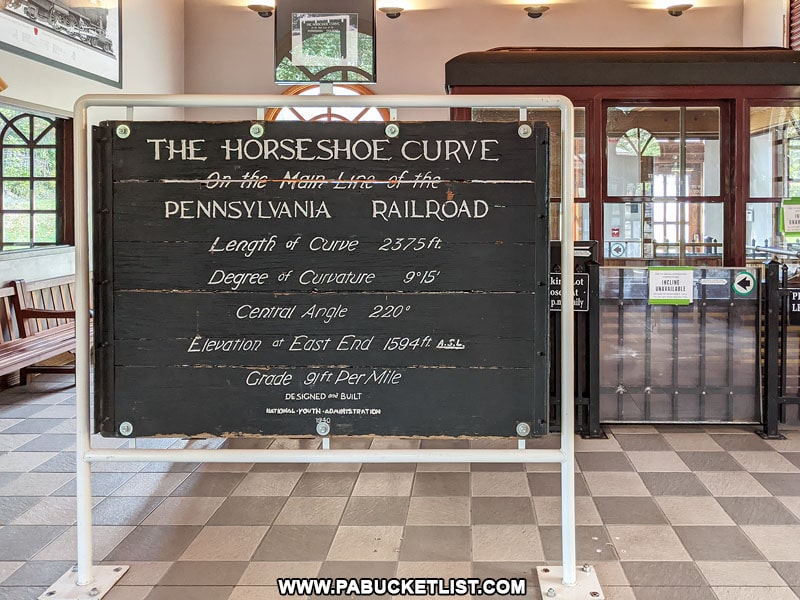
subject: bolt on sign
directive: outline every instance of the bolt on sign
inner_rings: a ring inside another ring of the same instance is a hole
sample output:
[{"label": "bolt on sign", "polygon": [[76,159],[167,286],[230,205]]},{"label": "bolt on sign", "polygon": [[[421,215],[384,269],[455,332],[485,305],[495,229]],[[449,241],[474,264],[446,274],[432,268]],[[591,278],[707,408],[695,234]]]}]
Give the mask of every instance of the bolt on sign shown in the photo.
[{"label": "bolt on sign", "polygon": [[548,432],[548,154],[546,126],[537,123],[531,135],[522,138],[515,123],[404,123],[388,133],[384,124],[107,122],[95,129],[95,251],[96,429],[107,435],[312,435],[321,430],[335,435],[517,436],[519,430],[536,436]]}]

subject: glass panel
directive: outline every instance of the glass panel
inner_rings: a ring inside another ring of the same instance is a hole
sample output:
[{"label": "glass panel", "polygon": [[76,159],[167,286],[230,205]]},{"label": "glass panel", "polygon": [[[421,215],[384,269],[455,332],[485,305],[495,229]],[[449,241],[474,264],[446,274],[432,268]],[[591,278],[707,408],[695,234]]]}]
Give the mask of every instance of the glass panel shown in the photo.
[{"label": "glass panel", "polygon": [[606,203],[604,207],[604,257],[614,259],[650,259],[669,258],[668,264],[692,264],[701,263],[711,265],[721,264],[724,235],[723,221],[724,205],[720,203],[674,201],[670,202],[620,203]]},{"label": "glass panel", "polygon": [[[55,143],[55,137],[53,123],[49,120],[38,117],[34,117],[34,134],[33,136],[34,140],[40,140],[36,143],[40,144]],[[43,133],[49,129],[51,130],[42,139],[38,139]],[[52,136],[53,142],[46,142],[44,138]]]},{"label": "glass panel", "polygon": [[[574,236],[574,240],[590,240],[590,204],[583,202],[574,204],[575,217]],[[561,202],[550,202],[550,223],[550,240],[560,240],[561,236]]]},{"label": "glass panel", "polygon": [[24,116],[16,119],[12,122],[14,127],[21,133],[23,137],[29,140],[31,136],[31,117],[28,116]]},{"label": "glass panel", "polygon": [[[561,198],[561,164],[560,111],[556,109],[528,110],[527,115],[527,121],[545,121],[550,128],[550,198]],[[576,198],[586,198],[586,157],[585,108],[575,108],[575,138],[574,159],[575,194]],[[472,120],[482,122],[519,122],[519,109],[491,108],[477,108],[472,110]]]},{"label": "glass panel", "polygon": [[30,210],[30,181],[3,181],[3,197],[2,206],[3,210]]},{"label": "glass panel", "polygon": [[600,383],[601,390],[600,409],[602,421],[656,422],[661,421],[706,422],[755,422],[760,419],[759,344],[759,295],[739,296],[732,291],[732,283],[742,269],[707,268],[699,266],[694,269],[694,300],[689,306],[653,306],[648,304],[648,271],[644,269],[603,267],[600,271],[601,348]]},{"label": "glass panel", "polygon": [[56,188],[55,181],[51,180],[47,181],[34,181],[34,206],[35,210],[56,210]]},{"label": "glass panel", "polygon": [[720,132],[719,109],[708,107],[629,107],[608,108],[606,125],[608,169],[607,178],[607,192],[609,196],[623,197],[716,196],[720,196]]},{"label": "glass panel", "polygon": [[33,150],[34,162],[34,177],[54,178],[56,175],[56,152],[55,148],[36,148]]},{"label": "glass panel", "polygon": [[53,212],[48,214],[34,214],[34,243],[39,244],[56,244],[56,216]]},{"label": "glass panel", "polygon": [[3,237],[4,243],[25,244],[30,244],[30,224],[31,216],[29,213],[21,214],[9,214],[7,213],[3,215]]},{"label": "glass panel", "polygon": [[27,146],[27,142],[21,137],[19,135],[14,129],[8,128],[6,131],[4,138],[0,142],[1,143],[6,146]]},{"label": "glass panel", "polygon": [[750,111],[750,196],[754,198],[780,198],[800,195],[800,106],[793,107],[753,107]]},{"label": "glass panel", "polygon": [[30,177],[30,151],[25,148],[4,148],[3,153],[2,172],[0,175],[5,178],[16,177]]}]

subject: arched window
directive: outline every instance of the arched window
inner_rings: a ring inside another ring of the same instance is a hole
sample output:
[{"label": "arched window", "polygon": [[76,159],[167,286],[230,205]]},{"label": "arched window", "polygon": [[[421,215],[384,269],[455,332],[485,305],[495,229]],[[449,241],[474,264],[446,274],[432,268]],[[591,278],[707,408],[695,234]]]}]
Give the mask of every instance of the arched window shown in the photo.
[{"label": "arched window", "polygon": [[[269,108],[265,113],[265,121],[300,121],[309,122],[313,121],[342,122],[380,122],[389,120],[389,110],[372,107],[342,107],[338,108],[324,107],[283,107],[281,108]],[[362,85],[342,84],[335,84],[333,88],[333,94],[343,96],[371,95],[374,93]],[[283,95],[320,95],[320,86],[315,84],[289,87]]]},{"label": "arched window", "polygon": [[31,114],[0,105],[0,187],[2,191],[2,204],[0,208],[0,250],[10,250],[57,244],[59,235],[57,185],[58,164],[56,119]]}]

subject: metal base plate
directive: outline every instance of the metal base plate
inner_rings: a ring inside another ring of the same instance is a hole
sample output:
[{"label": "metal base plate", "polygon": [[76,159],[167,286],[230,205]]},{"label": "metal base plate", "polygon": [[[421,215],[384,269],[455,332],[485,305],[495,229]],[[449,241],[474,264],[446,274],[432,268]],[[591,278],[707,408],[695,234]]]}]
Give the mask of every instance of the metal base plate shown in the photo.
[{"label": "metal base plate", "polygon": [[568,587],[563,585],[562,580],[563,568],[558,566],[537,567],[541,591],[541,599],[546,600],[605,600],[595,569],[590,566],[588,572],[579,566],[577,570],[577,580],[576,585]]},{"label": "metal base plate", "polygon": [[77,585],[77,570],[72,569],[60,577],[46,592],[39,596],[39,600],[101,600],[123,576],[128,570],[129,566],[112,565],[92,566],[93,581],[89,585],[81,586]]},{"label": "metal base plate", "polygon": [[785,440],[787,439],[785,435],[778,433],[777,437],[768,435],[761,430],[756,430],[755,433],[763,439],[768,440]]}]

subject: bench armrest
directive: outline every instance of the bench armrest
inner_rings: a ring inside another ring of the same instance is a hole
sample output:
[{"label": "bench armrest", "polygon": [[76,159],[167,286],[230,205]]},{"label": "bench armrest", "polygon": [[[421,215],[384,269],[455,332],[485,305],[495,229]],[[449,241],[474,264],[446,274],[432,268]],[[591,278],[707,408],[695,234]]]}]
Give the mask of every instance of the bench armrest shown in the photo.
[{"label": "bench armrest", "polygon": [[19,311],[21,317],[26,319],[33,318],[51,319],[64,318],[68,318],[75,319],[75,310],[38,309],[23,309]]}]

